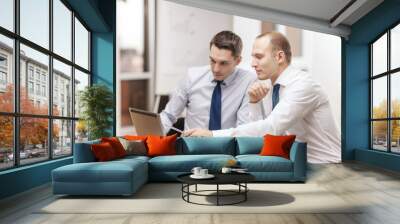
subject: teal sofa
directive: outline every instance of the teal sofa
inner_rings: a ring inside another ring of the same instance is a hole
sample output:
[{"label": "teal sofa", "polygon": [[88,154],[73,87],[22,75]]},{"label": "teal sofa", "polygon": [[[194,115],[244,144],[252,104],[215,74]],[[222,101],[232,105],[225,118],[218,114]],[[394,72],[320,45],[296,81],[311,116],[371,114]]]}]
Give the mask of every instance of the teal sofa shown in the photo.
[{"label": "teal sofa", "polygon": [[247,168],[249,172],[255,176],[257,182],[302,182],[306,180],[307,152],[306,143],[295,142],[292,146],[290,153],[290,159],[272,156],[262,156],[258,155],[263,145],[263,137],[248,137],[192,138],[179,138],[176,145],[177,155],[152,157],[142,156],[128,156],[121,159],[105,162],[96,162],[89,145],[99,142],[95,141],[75,144],[74,163],[52,170],[52,185],[54,194],[81,195],[132,195],[142,186],[148,182],[176,181],[176,177],[181,174],[190,172],[193,167],[199,166],[208,169],[212,172],[219,172],[228,160],[236,160],[241,168]]}]

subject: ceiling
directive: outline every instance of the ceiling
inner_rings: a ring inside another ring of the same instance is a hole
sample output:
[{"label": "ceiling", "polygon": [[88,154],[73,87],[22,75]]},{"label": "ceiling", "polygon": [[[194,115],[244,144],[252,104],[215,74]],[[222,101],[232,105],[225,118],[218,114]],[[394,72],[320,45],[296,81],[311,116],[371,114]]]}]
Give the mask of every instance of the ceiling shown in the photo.
[{"label": "ceiling", "polygon": [[350,36],[351,30],[351,26],[363,16],[384,1],[382,0],[200,0],[167,0],[174,2],[191,6],[224,13],[262,20],[279,24],[320,32],[346,37]]},{"label": "ceiling", "polygon": [[268,9],[273,9],[279,11],[300,15],[305,16],[326,20],[330,20],[333,16],[349,3],[352,0],[303,0],[299,1],[287,0],[234,0],[227,0],[225,1],[235,2]]}]

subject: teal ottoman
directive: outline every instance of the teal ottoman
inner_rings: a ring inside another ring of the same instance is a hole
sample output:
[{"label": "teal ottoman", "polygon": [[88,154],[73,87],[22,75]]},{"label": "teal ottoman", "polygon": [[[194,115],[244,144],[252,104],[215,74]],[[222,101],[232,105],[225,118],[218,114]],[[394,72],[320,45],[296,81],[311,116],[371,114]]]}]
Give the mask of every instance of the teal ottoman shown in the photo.
[{"label": "teal ottoman", "polygon": [[148,168],[147,157],[139,156],[137,157],[133,156],[118,160],[105,162],[76,163],[60,167],[52,171],[53,187],[53,193],[56,194],[81,195],[131,195],[136,192],[139,188],[147,182],[148,178]]}]

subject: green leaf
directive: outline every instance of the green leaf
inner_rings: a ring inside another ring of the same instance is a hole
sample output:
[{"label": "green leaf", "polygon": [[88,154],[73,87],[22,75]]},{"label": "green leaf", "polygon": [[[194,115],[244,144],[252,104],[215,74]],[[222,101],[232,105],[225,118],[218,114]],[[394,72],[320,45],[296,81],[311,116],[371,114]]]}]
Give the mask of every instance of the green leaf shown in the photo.
[{"label": "green leaf", "polygon": [[109,135],[107,129],[112,126],[113,104],[113,94],[105,85],[101,84],[94,84],[93,86],[87,87],[79,93],[80,99],[80,105],[79,105],[82,109],[82,114],[81,118],[86,122],[88,129],[89,135],[89,139],[95,139]]}]

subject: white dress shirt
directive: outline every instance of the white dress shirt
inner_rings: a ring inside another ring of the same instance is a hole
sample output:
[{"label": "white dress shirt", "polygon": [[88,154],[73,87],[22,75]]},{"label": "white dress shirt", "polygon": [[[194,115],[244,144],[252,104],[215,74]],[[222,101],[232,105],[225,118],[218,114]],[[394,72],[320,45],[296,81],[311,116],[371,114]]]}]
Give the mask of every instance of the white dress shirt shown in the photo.
[{"label": "white dress shirt", "polygon": [[[307,142],[307,154],[308,162],[313,163],[337,163],[341,161],[341,151],[340,134],[335,123],[328,98],[319,84],[315,82],[309,74],[289,66],[284,71],[276,80],[276,84],[280,84],[279,97],[279,102],[272,111],[272,87],[266,96],[263,100],[255,104],[250,104],[249,115],[253,122],[230,129],[224,130],[213,131],[213,136],[264,136],[265,134],[280,135],[292,134],[296,135],[296,140],[302,142]],[[264,110],[257,110],[262,106]],[[265,116],[261,111],[264,111]]]},{"label": "white dress shirt", "polygon": [[[171,127],[186,108],[185,125],[185,130],[196,128],[208,129],[212,94],[216,85],[210,66],[204,66],[202,67],[196,67],[188,69],[188,74],[183,80],[179,86],[172,95],[170,100],[160,115],[163,126],[164,133],[167,133]],[[223,82],[221,86],[221,128],[223,129],[235,127],[241,124],[247,123],[251,121],[248,116],[249,112],[248,107],[248,97],[247,90],[250,84],[256,80],[256,74],[247,70],[240,68],[236,68],[233,73],[228,76]]]}]

